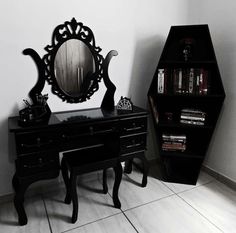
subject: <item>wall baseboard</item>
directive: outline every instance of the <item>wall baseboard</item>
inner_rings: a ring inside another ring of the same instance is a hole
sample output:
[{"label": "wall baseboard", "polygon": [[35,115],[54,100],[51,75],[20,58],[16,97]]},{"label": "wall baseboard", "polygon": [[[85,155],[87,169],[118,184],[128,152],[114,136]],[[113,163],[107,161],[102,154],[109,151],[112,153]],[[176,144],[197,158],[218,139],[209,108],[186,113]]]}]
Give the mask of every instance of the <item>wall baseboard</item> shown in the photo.
[{"label": "wall baseboard", "polygon": [[226,185],[234,190],[236,190],[236,182],[231,179],[230,178],[225,176],[222,174],[221,174],[216,171],[205,165],[203,165],[202,168],[203,172],[204,171],[222,183]]},{"label": "wall baseboard", "polygon": [[9,193],[11,194],[7,194],[0,196],[0,204],[3,204],[4,203],[13,201],[14,195],[14,193]]}]

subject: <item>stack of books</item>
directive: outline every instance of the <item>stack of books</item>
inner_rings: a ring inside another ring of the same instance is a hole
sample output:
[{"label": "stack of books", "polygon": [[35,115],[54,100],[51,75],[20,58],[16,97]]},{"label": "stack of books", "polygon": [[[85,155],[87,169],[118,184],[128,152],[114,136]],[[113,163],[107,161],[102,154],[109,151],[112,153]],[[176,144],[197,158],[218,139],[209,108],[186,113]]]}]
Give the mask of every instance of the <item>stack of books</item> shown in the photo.
[{"label": "stack of books", "polygon": [[203,125],[205,124],[206,114],[206,113],[200,110],[192,109],[182,109],[181,111],[180,118],[180,122],[185,124],[198,125]]},{"label": "stack of books", "polygon": [[163,133],[162,136],[162,150],[165,151],[179,151],[184,152],[186,149],[186,135],[181,135],[167,134]]}]

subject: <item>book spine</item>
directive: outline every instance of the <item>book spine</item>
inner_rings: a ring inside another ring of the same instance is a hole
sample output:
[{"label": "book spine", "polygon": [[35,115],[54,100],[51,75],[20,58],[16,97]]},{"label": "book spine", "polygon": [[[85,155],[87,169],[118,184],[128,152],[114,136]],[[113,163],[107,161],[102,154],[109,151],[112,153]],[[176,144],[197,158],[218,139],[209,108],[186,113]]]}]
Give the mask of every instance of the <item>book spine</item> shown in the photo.
[{"label": "book spine", "polygon": [[162,137],[163,140],[186,140],[186,136],[184,135],[169,135],[163,134]]},{"label": "book spine", "polygon": [[197,94],[195,95],[199,94],[200,79],[200,69],[196,69],[195,71],[195,75],[194,88],[194,94]]},{"label": "book spine", "polygon": [[203,85],[202,94],[205,95],[208,93],[208,72],[205,70],[203,70],[203,83],[202,87]]},{"label": "book spine", "polygon": [[189,120],[182,119],[181,118],[180,123],[187,124],[195,125],[199,125],[203,126],[204,124],[205,123],[201,121]]},{"label": "book spine", "polygon": [[165,89],[165,76],[164,69],[158,69],[157,85],[157,90],[158,90],[157,92],[161,94],[163,94]]},{"label": "book spine", "polygon": [[206,114],[204,112],[198,109],[188,108],[184,108],[180,111],[182,112],[189,113],[193,113]]},{"label": "book spine", "polygon": [[202,95],[206,95],[208,92],[208,71],[203,69],[200,69],[200,74],[199,89],[199,94]]},{"label": "book spine", "polygon": [[205,118],[204,117],[200,117],[188,116],[181,115],[181,119],[192,120],[201,121],[205,121]]},{"label": "book spine", "polygon": [[174,93],[179,94],[183,93],[182,92],[182,86],[183,78],[182,69],[174,69],[173,73],[174,79]]},{"label": "book spine", "polygon": [[189,83],[188,92],[191,94],[193,94],[194,82],[194,69],[191,68],[190,70],[189,77]]}]

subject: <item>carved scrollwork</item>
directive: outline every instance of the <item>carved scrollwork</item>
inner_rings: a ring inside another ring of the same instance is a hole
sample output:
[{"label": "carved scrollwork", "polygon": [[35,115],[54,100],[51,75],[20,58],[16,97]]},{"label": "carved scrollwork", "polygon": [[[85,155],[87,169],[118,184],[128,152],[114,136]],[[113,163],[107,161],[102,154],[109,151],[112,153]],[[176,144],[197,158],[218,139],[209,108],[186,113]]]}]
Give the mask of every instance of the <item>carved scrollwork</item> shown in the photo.
[{"label": "carved scrollwork", "polygon": [[[95,91],[97,91],[99,87],[99,83],[104,75],[103,67],[104,57],[100,54],[101,48],[96,46],[94,35],[92,31],[89,27],[85,26],[80,22],[77,22],[74,17],[71,21],[67,21],[63,24],[59,25],[54,29],[52,37],[51,45],[46,45],[45,49],[47,53],[43,56],[43,61],[45,65],[45,77],[47,81],[52,87],[52,92],[60,97],[64,101],[71,103],[76,103],[85,101],[91,97]],[[94,72],[89,74],[89,76],[86,82],[83,87],[85,91],[81,93],[77,96],[73,95],[74,96],[70,95],[63,90],[58,83],[55,73],[55,69],[54,64],[55,58],[60,47],[67,41],[72,39],[76,39],[84,43],[90,51],[93,57],[94,61]]]}]

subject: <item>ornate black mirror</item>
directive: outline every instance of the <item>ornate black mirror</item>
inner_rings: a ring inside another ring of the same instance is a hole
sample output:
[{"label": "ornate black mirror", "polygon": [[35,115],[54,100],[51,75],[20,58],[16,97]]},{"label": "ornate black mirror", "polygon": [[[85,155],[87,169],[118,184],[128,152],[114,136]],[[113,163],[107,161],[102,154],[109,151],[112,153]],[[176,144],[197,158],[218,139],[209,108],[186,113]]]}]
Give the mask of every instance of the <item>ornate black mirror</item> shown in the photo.
[{"label": "ornate black mirror", "polygon": [[54,61],[54,69],[50,72],[54,71],[53,76],[55,76],[56,81],[61,91],[65,92],[69,96],[74,97],[72,98],[77,98],[86,94],[89,91],[90,83],[92,87],[92,82],[91,77],[95,72],[95,61],[93,56],[90,50],[87,45],[83,42],[79,40],[74,39],[70,39],[62,44],[57,51]]},{"label": "ornate black mirror", "polygon": [[104,60],[103,56],[100,54],[101,48],[96,45],[94,36],[92,30],[81,23],[79,23],[73,18],[70,22],[66,22],[56,27],[52,36],[52,44],[47,46],[45,49],[47,53],[43,58],[43,60],[46,65],[46,79],[52,86],[52,92],[60,97],[64,101],[71,103],[76,103],[85,101],[90,98],[93,93],[98,90],[98,82],[102,79],[105,67],[103,66]]},{"label": "ornate black mirror", "polygon": [[[88,27],[77,21],[73,18],[73,19],[57,26],[53,31],[51,45],[46,46],[45,49],[47,53],[41,59],[37,52],[29,47],[22,52],[26,55],[30,55],[34,60],[37,66],[39,74],[38,80],[36,84],[29,93],[30,98],[32,99],[33,105],[39,105],[42,98],[40,97],[46,81],[52,86],[52,92],[68,103],[79,103],[87,100],[98,90],[101,79],[103,80],[107,89],[100,107],[106,110],[114,110],[114,93],[116,88],[109,78],[108,73],[108,68],[111,58],[119,54],[114,50],[110,51],[105,58],[100,54],[102,48],[96,46],[94,36],[92,30]],[[47,112],[51,110],[47,107]]]}]

